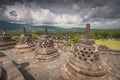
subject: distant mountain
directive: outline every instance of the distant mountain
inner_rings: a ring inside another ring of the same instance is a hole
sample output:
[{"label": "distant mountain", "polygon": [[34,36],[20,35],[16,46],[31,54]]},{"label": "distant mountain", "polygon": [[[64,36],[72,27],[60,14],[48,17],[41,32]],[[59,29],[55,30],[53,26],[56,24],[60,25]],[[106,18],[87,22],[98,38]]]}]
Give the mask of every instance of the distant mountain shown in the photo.
[{"label": "distant mountain", "polygon": [[[17,30],[21,30],[23,28],[21,27],[26,27],[27,30],[34,31],[39,31],[44,30],[45,26],[46,25],[40,26],[35,26],[27,24],[21,24],[11,23],[4,21],[0,21],[0,31],[4,29],[5,28],[10,31]],[[57,30],[64,30],[64,28],[62,28],[55,26],[48,26],[48,30],[52,31]]]},{"label": "distant mountain", "polygon": [[[43,31],[45,27],[45,25],[38,26],[34,26],[29,24],[23,24],[11,23],[4,21],[0,21],[0,31],[1,31],[5,28],[9,31],[22,31],[22,28],[25,27],[26,27],[27,31],[31,31],[34,32],[39,31]],[[73,31],[86,30],[83,28],[64,28],[56,26],[48,26],[48,30],[51,31]],[[94,30],[104,30],[102,29],[91,29]],[[115,29],[117,29],[116,27]],[[111,30],[113,30],[112,28]],[[108,28],[108,30],[109,30],[109,29]]]},{"label": "distant mountain", "polygon": [[3,21],[0,21],[0,30],[4,30],[2,29],[7,28],[7,30],[13,30],[20,29],[22,25],[18,25],[16,24]]}]

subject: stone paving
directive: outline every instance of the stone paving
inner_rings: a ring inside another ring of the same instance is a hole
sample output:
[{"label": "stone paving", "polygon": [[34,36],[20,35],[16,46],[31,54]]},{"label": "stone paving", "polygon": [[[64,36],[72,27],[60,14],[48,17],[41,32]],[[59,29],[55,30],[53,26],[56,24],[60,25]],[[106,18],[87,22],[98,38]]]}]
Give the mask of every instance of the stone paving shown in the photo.
[{"label": "stone paving", "polygon": [[[12,50],[5,50],[7,51],[3,51],[7,56],[8,54],[8,57],[14,61],[21,72],[25,78],[27,80],[64,80],[63,76],[61,74],[60,68],[65,62],[72,53],[66,52],[59,50],[61,56],[57,59],[49,62],[38,62],[35,60],[34,60],[32,56],[34,55],[33,53],[21,54],[14,54],[10,51]],[[100,56],[102,59],[103,60],[108,64],[109,68],[110,71],[114,74],[117,79],[118,80],[120,80],[120,55],[113,55],[105,54],[101,54]]]},{"label": "stone paving", "polygon": [[120,55],[116,55],[106,54],[101,54],[101,59],[105,61],[109,67],[109,69],[114,75],[117,79],[118,80],[120,80]]},{"label": "stone paving", "polygon": [[[64,80],[63,76],[61,75],[61,71],[60,69],[61,67],[67,59],[68,57],[71,53],[62,51],[59,50],[59,52],[61,56],[57,59],[52,61],[46,62],[39,62],[33,58],[34,53],[33,55],[33,53],[21,54],[14,54],[9,50],[5,50],[7,51],[3,51],[7,56],[15,62],[16,65],[17,63],[17,67],[18,67],[25,78],[27,80]],[[28,78],[31,77],[33,78]]]}]

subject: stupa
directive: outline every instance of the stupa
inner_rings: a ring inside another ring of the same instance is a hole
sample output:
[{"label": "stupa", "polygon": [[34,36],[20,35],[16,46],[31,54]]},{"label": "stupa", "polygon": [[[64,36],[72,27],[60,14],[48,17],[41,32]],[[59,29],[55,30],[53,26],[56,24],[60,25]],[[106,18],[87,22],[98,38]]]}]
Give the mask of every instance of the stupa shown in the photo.
[{"label": "stupa", "polygon": [[61,50],[63,49],[63,41],[58,39],[59,40],[54,41],[54,47]]},{"label": "stupa", "polygon": [[0,35],[0,50],[5,49],[13,48],[15,46],[16,42],[13,40],[12,39],[11,35],[6,32],[6,29],[4,29],[2,35]]},{"label": "stupa", "polygon": [[[65,79],[66,80],[116,80],[113,76],[108,70],[108,68],[106,64],[100,59],[98,48],[96,44],[95,45],[95,40],[91,39],[89,39],[90,33],[89,33],[90,31],[90,24],[87,24],[86,28],[85,37],[85,38],[80,40],[79,43],[77,43],[74,49],[74,53],[70,56],[67,62],[68,63],[65,63],[61,69],[63,76]],[[87,30],[88,28],[89,30]],[[89,29],[88,27],[89,26]]]},{"label": "stupa", "polygon": [[99,45],[99,50],[103,50],[101,51],[107,50],[111,50],[105,45]]},{"label": "stupa", "polygon": [[70,37],[67,32],[63,37],[62,40],[63,44],[62,49],[65,51],[71,51],[72,50],[71,47],[72,49],[70,41]]},{"label": "stupa", "polygon": [[16,46],[15,45],[15,49],[11,50],[15,53],[23,53],[30,52],[33,48],[34,50],[34,46],[35,46],[33,41],[31,37],[26,33],[26,30],[24,26],[23,29],[24,33],[20,35],[20,39]]},{"label": "stupa", "polygon": [[59,38],[58,37],[53,35],[53,36],[50,37],[52,38],[54,43],[54,47],[57,49],[62,49],[63,47],[63,41]]},{"label": "stupa", "polygon": [[49,34],[48,36],[48,31],[46,26],[45,28],[45,34],[40,37],[38,41],[39,41],[36,49],[35,50],[34,58],[39,61],[48,61],[53,60],[59,57],[60,55],[57,49],[55,48],[54,47],[54,43],[52,39],[53,38],[50,38]]},{"label": "stupa", "polygon": [[66,33],[63,37],[63,42],[64,46],[71,46],[70,41],[70,36],[67,34]]}]

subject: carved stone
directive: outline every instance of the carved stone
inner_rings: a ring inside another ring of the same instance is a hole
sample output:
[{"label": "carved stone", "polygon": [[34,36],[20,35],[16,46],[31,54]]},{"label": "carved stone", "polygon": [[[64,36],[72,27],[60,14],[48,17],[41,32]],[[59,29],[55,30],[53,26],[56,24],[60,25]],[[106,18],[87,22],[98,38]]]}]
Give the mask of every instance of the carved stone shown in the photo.
[{"label": "carved stone", "polygon": [[15,46],[16,42],[12,40],[12,39],[11,35],[7,33],[6,29],[4,29],[2,35],[0,35],[0,50],[12,48]]},{"label": "carved stone", "polygon": [[15,45],[15,49],[11,50],[15,53],[23,53],[30,52],[33,48],[35,46],[33,41],[31,37],[27,34],[25,28],[23,28],[24,33],[22,35],[21,33],[20,39],[16,46]]},{"label": "carved stone", "polygon": [[85,36],[85,39],[89,39],[90,37],[90,24],[86,24],[85,34],[84,38]]},{"label": "carved stone", "polygon": [[[91,39],[90,40],[88,36],[87,35],[85,39],[81,39],[75,46],[73,54],[71,55],[67,61],[63,66],[61,69],[63,76],[66,80],[116,80],[110,72],[108,72],[108,68],[106,64],[101,60],[99,54],[99,50],[96,44],[95,45],[95,40]],[[88,31],[85,35],[89,33],[89,28]],[[91,25],[87,25],[88,27]]]},{"label": "carved stone", "polygon": [[0,52],[0,63],[1,61],[0,68],[0,80],[26,80],[24,78],[18,69],[15,65],[4,53]]},{"label": "carved stone", "polygon": [[[84,43],[80,43],[76,45],[73,55],[70,56],[69,59],[65,65],[61,68],[63,73],[63,77],[64,76],[66,80],[90,80],[88,79],[95,80],[115,80],[115,79],[108,71],[107,65],[100,59],[99,52],[97,46],[94,44],[89,45]],[[87,42],[89,40],[82,40]],[[94,41],[92,40],[91,40],[92,42],[91,43]]]},{"label": "carved stone", "polygon": [[62,49],[65,51],[71,51],[71,48],[70,37],[68,34],[65,34],[62,39],[63,44]]},{"label": "carved stone", "polygon": [[45,35],[42,35],[38,41],[40,41],[36,44],[38,44],[36,47],[34,57],[36,59],[39,61],[48,61],[53,60],[59,57],[60,55],[57,49],[55,48],[54,47],[54,43],[52,39],[53,38],[50,38],[49,34],[48,36],[47,26],[45,29]]}]

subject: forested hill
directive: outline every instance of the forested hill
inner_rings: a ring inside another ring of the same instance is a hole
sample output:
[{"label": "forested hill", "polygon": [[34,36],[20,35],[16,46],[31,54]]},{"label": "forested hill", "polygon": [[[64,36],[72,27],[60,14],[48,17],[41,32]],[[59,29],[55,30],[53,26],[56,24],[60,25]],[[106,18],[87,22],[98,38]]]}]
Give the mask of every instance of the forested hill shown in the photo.
[{"label": "forested hill", "polygon": [[[38,26],[34,26],[29,24],[21,24],[11,23],[4,21],[0,21],[0,33],[5,27],[7,30],[8,31],[22,31],[22,28],[25,27],[26,27],[27,31],[37,32],[42,31],[44,30],[45,26],[45,25]],[[86,29],[82,28],[66,28],[55,26],[48,26],[48,30],[51,31],[55,31],[56,32],[61,31],[68,32],[66,31],[70,32],[68,31],[72,32],[70,31],[75,32],[82,32]],[[102,31],[100,30],[104,31],[101,29],[90,29],[93,31],[99,31],[97,30]],[[114,29],[110,29],[109,31],[110,31]],[[107,31],[107,30],[108,29],[104,30]]]},{"label": "forested hill", "polygon": [[[21,24],[11,23],[3,21],[0,21],[0,31],[4,29],[5,28],[10,31],[15,30],[21,30],[23,28],[21,27],[26,27],[28,31],[29,30],[34,31],[39,31],[44,30],[45,26],[46,25],[38,26],[34,26],[27,24]],[[48,28],[50,31],[59,30],[64,30],[64,28],[62,28],[54,26],[48,26]]]}]

